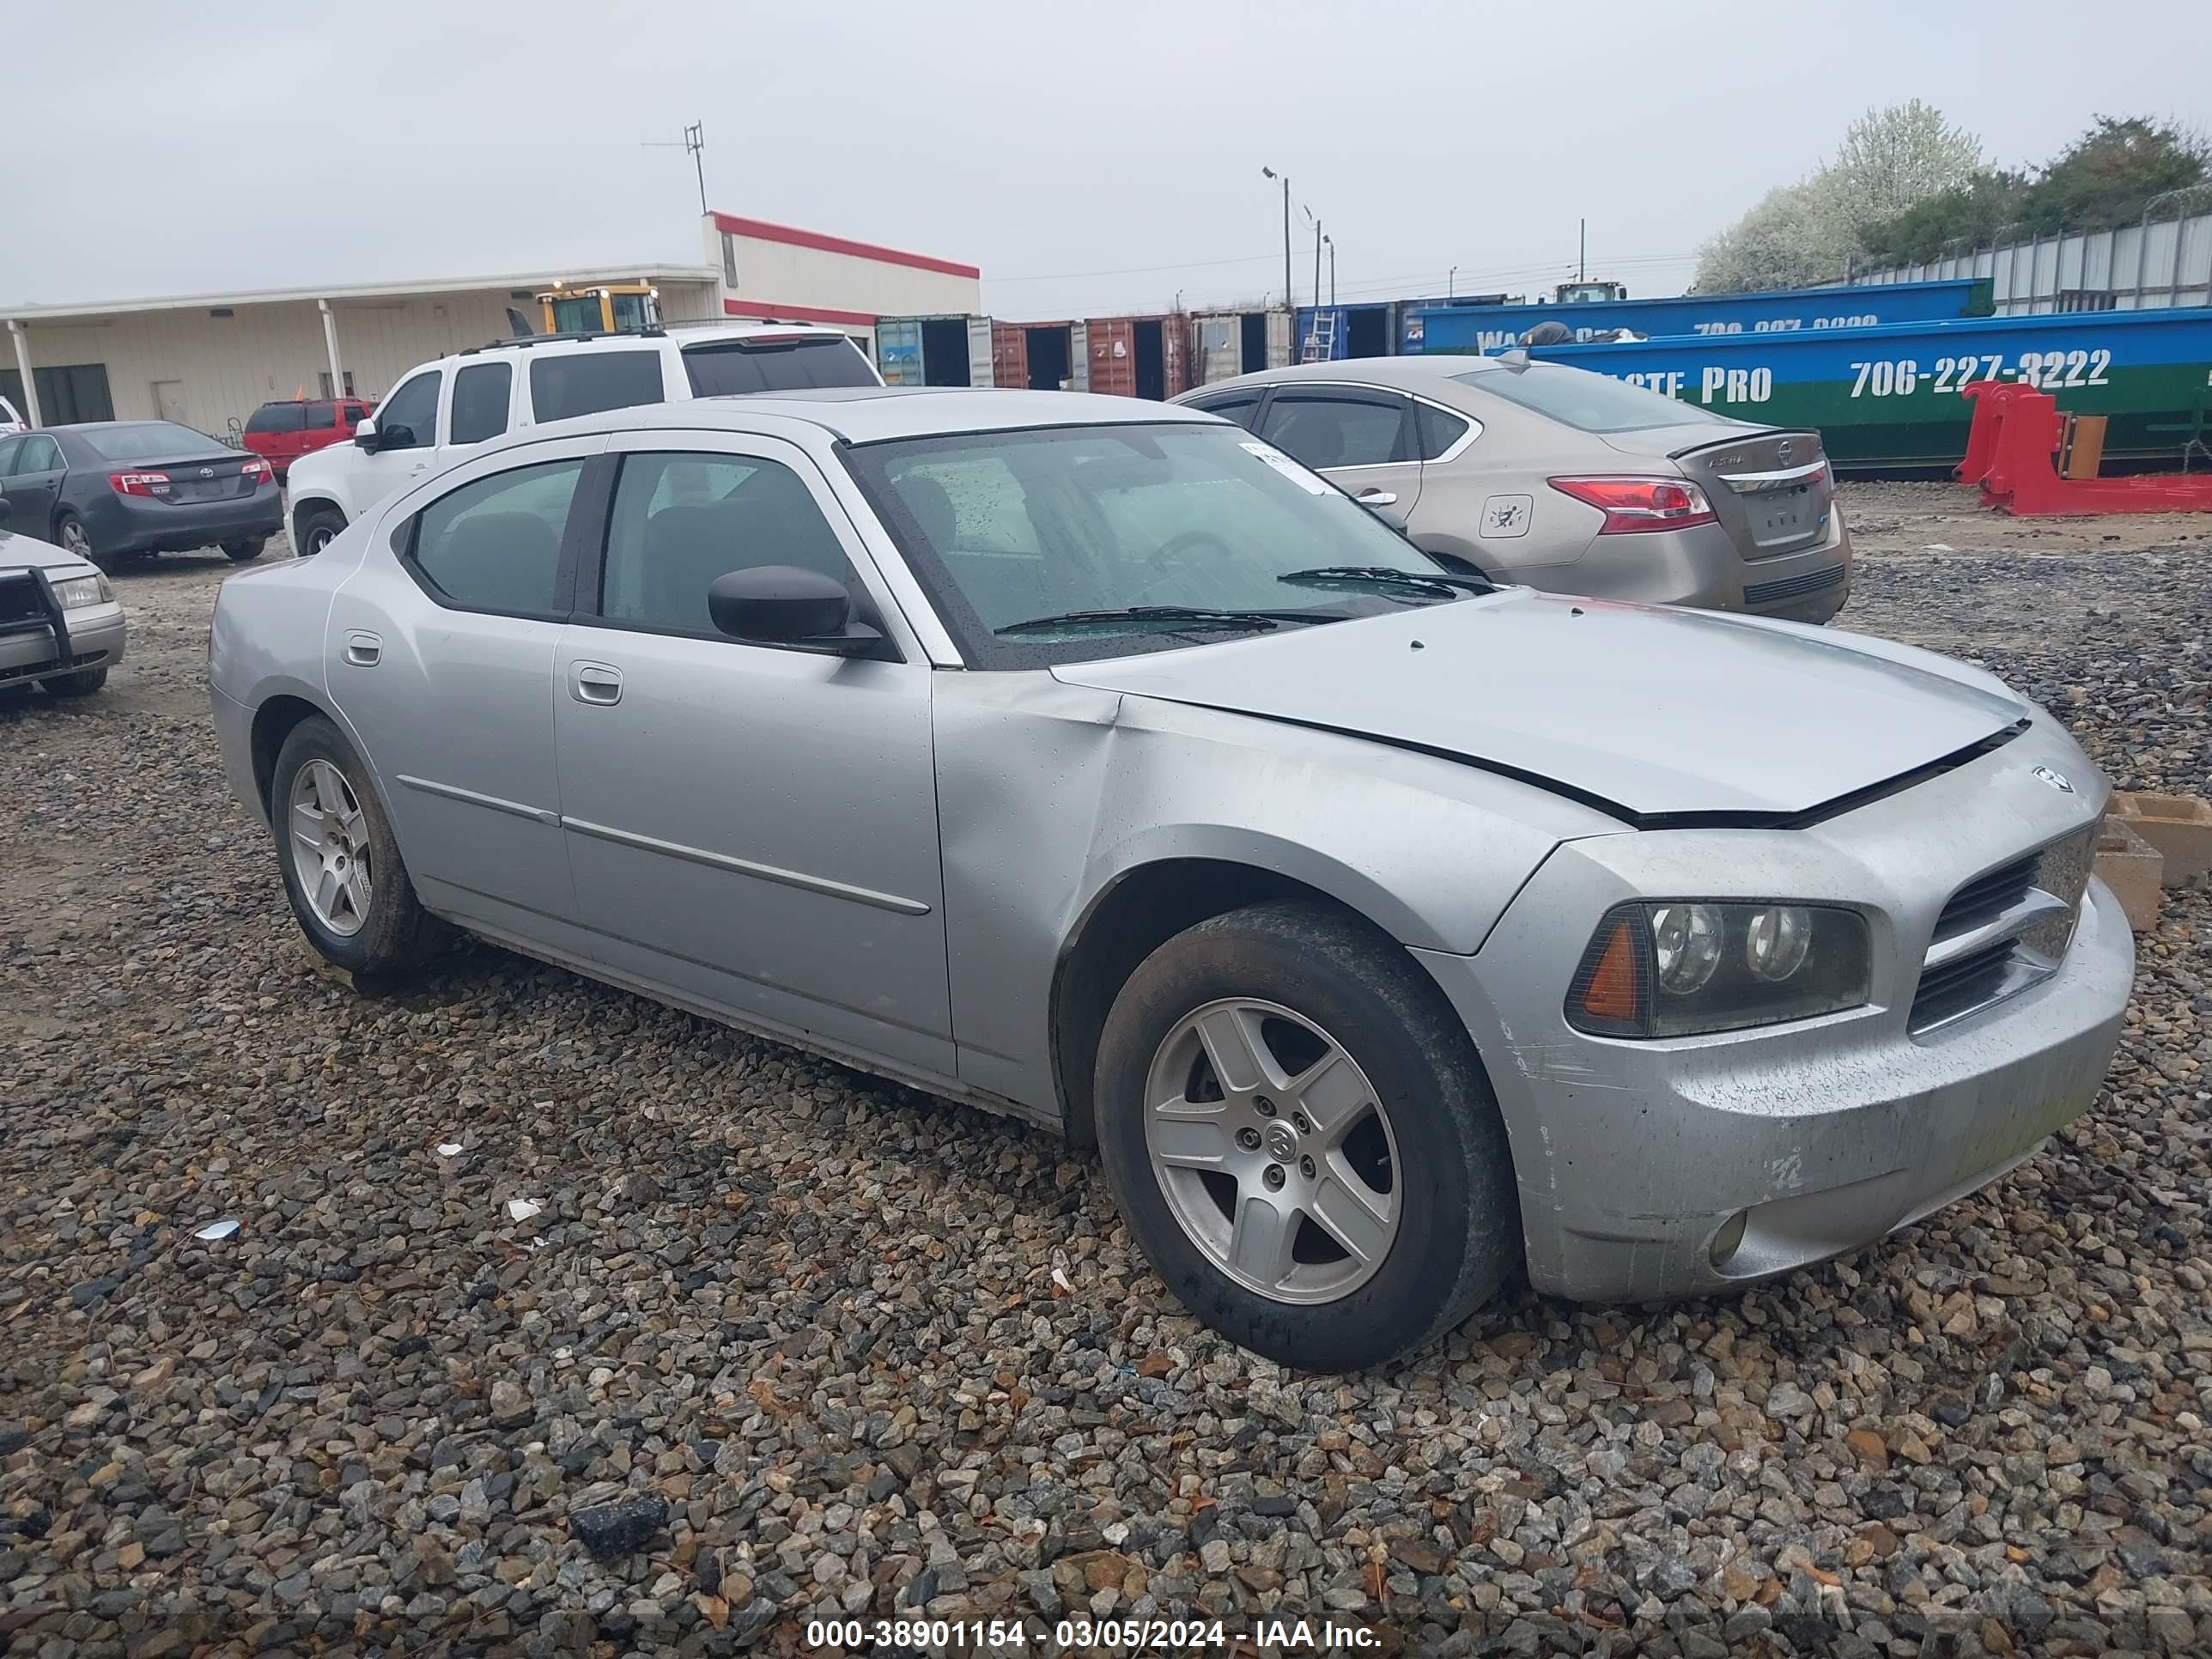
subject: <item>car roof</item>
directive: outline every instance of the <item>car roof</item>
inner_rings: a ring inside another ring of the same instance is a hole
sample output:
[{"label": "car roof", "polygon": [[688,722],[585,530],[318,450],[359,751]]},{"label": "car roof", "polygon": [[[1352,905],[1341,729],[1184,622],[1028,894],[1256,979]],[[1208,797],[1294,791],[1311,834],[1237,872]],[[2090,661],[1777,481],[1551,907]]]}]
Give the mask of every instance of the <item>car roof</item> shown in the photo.
[{"label": "car roof", "polygon": [[818,336],[830,340],[849,341],[850,337],[836,328],[806,323],[734,319],[726,323],[684,324],[611,332],[533,334],[501,337],[450,353],[440,362],[502,351],[552,350],[562,355],[658,347],[664,339],[682,348],[720,341],[737,342],[763,334]]},{"label": "car roof", "polygon": [[1262,370],[1195,387],[1180,396],[1189,398],[1237,387],[1310,381],[1363,383],[1420,390],[1439,380],[1472,373],[1504,372],[1510,367],[1496,357],[1448,353],[1437,353],[1301,363]]},{"label": "car roof", "polygon": [[561,435],[666,428],[769,432],[787,422],[804,422],[854,444],[913,437],[1086,425],[1216,422],[1220,418],[1191,408],[1101,394],[980,388],[857,386],[717,396],[637,405],[525,428],[514,437],[526,441]]}]

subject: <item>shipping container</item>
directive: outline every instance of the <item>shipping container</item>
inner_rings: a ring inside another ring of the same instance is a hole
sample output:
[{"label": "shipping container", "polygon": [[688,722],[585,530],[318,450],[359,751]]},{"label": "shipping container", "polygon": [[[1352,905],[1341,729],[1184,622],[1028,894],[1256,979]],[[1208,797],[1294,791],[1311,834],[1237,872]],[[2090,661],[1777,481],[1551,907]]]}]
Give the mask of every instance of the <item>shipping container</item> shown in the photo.
[{"label": "shipping container", "polygon": [[1285,366],[1291,361],[1290,313],[1281,309],[1206,313],[1192,317],[1190,366],[1195,384],[1210,384],[1246,374]]},{"label": "shipping container", "polygon": [[1087,390],[1093,392],[1163,400],[1188,389],[1189,321],[1187,313],[1160,315],[1093,319],[1086,324]]},{"label": "shipping container", "polygon": [[1489,351],[1516,344],[1521,335],[1541,322],[1558,321],[1574,330],[1577,341],[1605,331],[1625,329],[1652,338],[1697,335],[1736,335],[1960,319],[1990,315],[1992,307],[1990,279],[1972,277],[1928,283],[1690,295],[1672,298],[1500,306],[1473,301],[1408,302],[1401,307],[1398,351]]},{"label": "shipping container", "polygon": [[994,384],[994,331],[989,318],[967,315],[878,319],[876,328],[876,359],[886,384],[896,386],[988,386]]},{"label": "shipping container", "polygon": [[995,384],[1001,388],[1048,390],[1081,390],[1085,366],[1080,342],[1085,325],[1079,323],[1057,322],[995,323],[993,327],[992,354]]},{"label": "shipping container", "polygon": [[1396,355],[1401,327],[1397,301],[1299,308],[1295,336],[1297,360],[1302,362],[1370,358]]},{"label": "shipping container", "polygon": [[1979,382],[2027,384],[2054,394],[2061,413],[2104,416],[2107,463],[2159,465],[2184,458],[2212,434],[2212,308],[2170,308],[2005,317],[1926,323],[1533,347],[1530,356],[1589,369],[1742,420],[1820,429],[1826,454],[1838,467],[1864,471],[1930,471],[1954,466],[1963,459],[1973,406],[1961,389]]}]

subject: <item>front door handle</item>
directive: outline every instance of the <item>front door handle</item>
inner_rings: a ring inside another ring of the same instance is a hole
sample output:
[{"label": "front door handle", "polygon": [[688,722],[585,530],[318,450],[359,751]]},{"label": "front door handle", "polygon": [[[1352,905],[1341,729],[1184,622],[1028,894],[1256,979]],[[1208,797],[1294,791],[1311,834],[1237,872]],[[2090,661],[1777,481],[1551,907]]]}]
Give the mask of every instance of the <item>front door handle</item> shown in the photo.
[{"label": "front door handle", "polygon": [[599,705],[611,705],[619,702],[622,695],[623,677],[619,670],[611,665],[594,663],[577,663],[572,665],[571,685],[572,696],[579,702]]},{"label": "front door handle", "polygon": [[1395,492],[1371,486],[1358,491],[1354,499],[1363,505],[1379,507],[1395,505],[1398,500]]},{"label": "front door handle", "polygon": [[382,641],[376,634],[364,630],[351,630],[347,635],[345,643],[345,659],[351,665],[368,667],[376,665],[380,659]]}]

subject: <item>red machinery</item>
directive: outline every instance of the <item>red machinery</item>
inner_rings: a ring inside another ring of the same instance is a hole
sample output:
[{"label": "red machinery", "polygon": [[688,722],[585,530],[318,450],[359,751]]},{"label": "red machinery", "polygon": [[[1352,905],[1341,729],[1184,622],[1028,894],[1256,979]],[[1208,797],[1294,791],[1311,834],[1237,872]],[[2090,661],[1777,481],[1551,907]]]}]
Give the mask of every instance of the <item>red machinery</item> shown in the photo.
[{"label": "red machinery", "polygon": [[2051,395],[2025,384],[1986,380],[1970,383],[1960,392],[1975,402],[1966,453],[1957,475],[1964,482],[1980,485],[1982,505],[2017,516],[2084,515],[2126,513],[2212,511],[2212,477],[2166,476],[2070,479],[2060,477],[2053,459],[2066,435],[2066,422]]}]

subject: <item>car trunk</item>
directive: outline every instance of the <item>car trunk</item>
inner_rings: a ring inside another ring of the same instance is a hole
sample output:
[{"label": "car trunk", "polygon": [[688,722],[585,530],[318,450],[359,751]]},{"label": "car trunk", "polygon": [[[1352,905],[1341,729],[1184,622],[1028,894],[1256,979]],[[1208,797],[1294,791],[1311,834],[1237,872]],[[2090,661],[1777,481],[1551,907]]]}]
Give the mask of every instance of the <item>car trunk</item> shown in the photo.
[{"label": "car trunk", "polygon": [[1835,483],[1817,432],[1740,428],[1736,435],[1715,441],[1710,425],[1665,427],[1607,434],[1608,445],[1627,454],[1671,459],[1705,489],[1718,518],[1748,561],[1800,551],[1820,544],[1827,536]]},{"label": "car trunk", "polygon": [[216,449],[212,453],[205,452],[168,458],[106,462],[103,468],[106,474],[160,472],[171,480],[170,489],[149,499],[174,502],[195,502],[251,496],[259,481],[258,477],[248,477],[242,469],[248,464],[236,451]]}]

